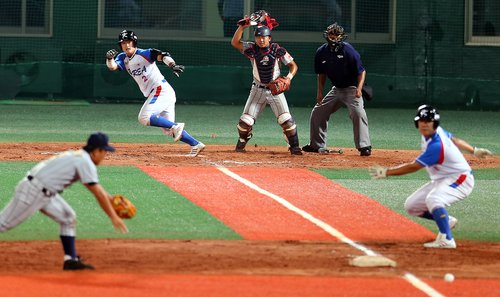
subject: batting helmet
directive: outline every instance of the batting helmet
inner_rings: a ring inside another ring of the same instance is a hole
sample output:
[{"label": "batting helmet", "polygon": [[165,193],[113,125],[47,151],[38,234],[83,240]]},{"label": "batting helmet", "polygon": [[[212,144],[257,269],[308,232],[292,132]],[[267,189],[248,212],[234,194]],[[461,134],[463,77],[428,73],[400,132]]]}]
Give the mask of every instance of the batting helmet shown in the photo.
[{"label": "batting helmet", "polygon": [[254,36],[271,36],[271,30],[266,26],[259,26],[255,29]]},{"label": "batting helmet", "polygon": [[433,124],[435,130],[439,125],[440,116],[439,113],[436,108],[433,107],[429,105],[422,105],[417,109],[417,113],[414,119],[414,122],[417,129],[418,127],[418,121],[422,120],[431,121],[433,122]]},{"label": "batting helmet", "polygon": [[331,46],[333,45],[337,45],[344,41],[347,37],[347,34],[345,34],[344,28],[335,22],[327,27],[323,34],[323,35],[326,40]]},{"label": "batting helmet", "polygon": [[138,40],[137,36],[133,31],[127,30],[123,30],[118,36],[118,43],[120,46],[120,43],[127,40],[132,41],[133,41],[135,47],[136,45],[137,47],[137,40]]}]

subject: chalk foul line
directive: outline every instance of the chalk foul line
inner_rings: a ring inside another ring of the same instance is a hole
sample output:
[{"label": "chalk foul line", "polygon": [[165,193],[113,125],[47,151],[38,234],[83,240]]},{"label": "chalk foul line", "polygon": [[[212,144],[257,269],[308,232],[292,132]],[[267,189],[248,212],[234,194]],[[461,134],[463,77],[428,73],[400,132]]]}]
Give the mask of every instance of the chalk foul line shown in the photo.
[{"label": "chalk foul line", "polygon": [[[218,164],[213,164],[217,169],[228,176],[245,185],[255,191],[272,199],[291,211],[297,214],[320,228],[340,241],[349,245],[356,249],[361,251],[368,256],[379,256],[383,257],[382,255],[372,250],[367,247],[352,240],[336,229],[328,224],[305,211],[297,207],[285,199],[260,187],[248,180],[231,171],[231,170]],[[445,297],[443,295],[415,276],[410,273],[404,273],[403,278],[412,285],[429,296],[434,297]]]}]

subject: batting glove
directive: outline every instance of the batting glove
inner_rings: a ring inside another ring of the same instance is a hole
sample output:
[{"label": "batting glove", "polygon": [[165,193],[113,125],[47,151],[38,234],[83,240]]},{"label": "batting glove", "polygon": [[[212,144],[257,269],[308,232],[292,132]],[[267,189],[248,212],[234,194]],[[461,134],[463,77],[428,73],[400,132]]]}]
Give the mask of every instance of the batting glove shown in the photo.
[{"label": "batting glove", "polygon": [[119,53],[114,49],[109,50],[106,54],[106,59],[114,59],[114,57]]},{"label": "batting glove", "polygon": [[173,65],[171,68],[174,74],[178,77],[184,72],[184,68],[186,68],[182,65]]},{"label": "batting glove", "polygon": [[381,179],[386,177],[387,170],[388,169],[377,165],[374,166],[370,167],[369,168],[368,170],[373,179]]},{"label": "batting glove", "polygon": [[473,153],[475,157],[480,158],[485,158],[487,156],[492,156],[493,154],[492,152],[487,149],[474,147],[474,151]]}]

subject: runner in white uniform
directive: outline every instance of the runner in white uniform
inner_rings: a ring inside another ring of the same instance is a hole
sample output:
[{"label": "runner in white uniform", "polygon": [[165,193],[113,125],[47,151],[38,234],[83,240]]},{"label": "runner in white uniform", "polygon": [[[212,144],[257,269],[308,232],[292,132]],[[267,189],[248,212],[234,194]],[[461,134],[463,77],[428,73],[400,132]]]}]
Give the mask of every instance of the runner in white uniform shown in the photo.
[{"label": "runner in white uniform", "polygon": [[143,49],[137,48],[137,37],[133,31],[123,30],[118,37],[118,43],[123,52],[119,53],[113,49],[108,51],[106,55],[106,64],[109,70],[113,71],[118,70],[127,71],[132,77],[138,85],[146,99],[139,113],[138,118],[140,124],[147,126],[153,126],[160,127],[165,134],[169,136],[173,136],[175,141],[179,140],[191,146],[191,149],[187,156],[195,157],[205,148],[204,144],[194,138],[184,130],[184,123],[175,123],[175,111],[176,95],[174,90],[161,73],[155,61],[163,61],[178,77],[184,70],[184,66],[177,65],[169,53],[161,51],[157,49]]},{"label": "runner in white uniform", "polygon": [[60,224],[60,238],[65,252],[63,270],[94,269],[91,265],[84,263],[77,254],[75,242],[76,232],[76,213],[60,194],[66,188],[78,180],[83,183],[96,198],[100,206],[110,219],[116,230],[124,233],[129,232],[122,219],[117,216],[110,202],[111,197],[99,183],[96,165],[100,163],[109,151],[114,151],[113,147],[108,144],[108,136],[102,133],[93,133],[89,138],[86,146],[77,151],[68,151],[44,161],[33,167],[18,184],[11,200],[0,214],[0,232],[4,232],[15,227],[37,212],[41,212]]},{"label": "runner in white uniform", "polygon": [[423,105],[418,108],[414,121],[422,136],[422,153],[414,162],[391,168],[377,166],[369,168],[370,174],[375,178],[383,178],[387,176],[400,175],[414,172],[424,167],[426,168],[431,180],[407,198],[404,206],[408,214],[435,221],[439,229],[438,235],[435,241],[423,244],[428,248],[457,248],[451,230],[457,224],[457,219],[448,215],[446,207],[469,196],[474,186],[474,179],[471,168],[460,150],[470,152],[480,159],[492,154],[488,149],[475,148],[463,140],[457,138],[439,126],[440,115],[434,107],[427,105]]}]

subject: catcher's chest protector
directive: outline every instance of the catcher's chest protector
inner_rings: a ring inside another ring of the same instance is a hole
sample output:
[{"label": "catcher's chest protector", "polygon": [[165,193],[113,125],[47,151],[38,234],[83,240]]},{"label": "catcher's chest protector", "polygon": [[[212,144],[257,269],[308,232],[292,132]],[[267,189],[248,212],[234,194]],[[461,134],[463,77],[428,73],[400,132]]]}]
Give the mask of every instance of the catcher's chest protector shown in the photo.
[{"label": "catcher's chest protector", "polygon": [[272,43],[268,48],[261,48],[254,44],[251,48],[245,50],[244,54],[249,58],[255,60],[255,67],[257,67],[260,82],[266,84],[272,81],[274,72],[276,67],[280,68],[278,64],[279,59],[286,54],[286,50],[282,48],[276,43]]}]

